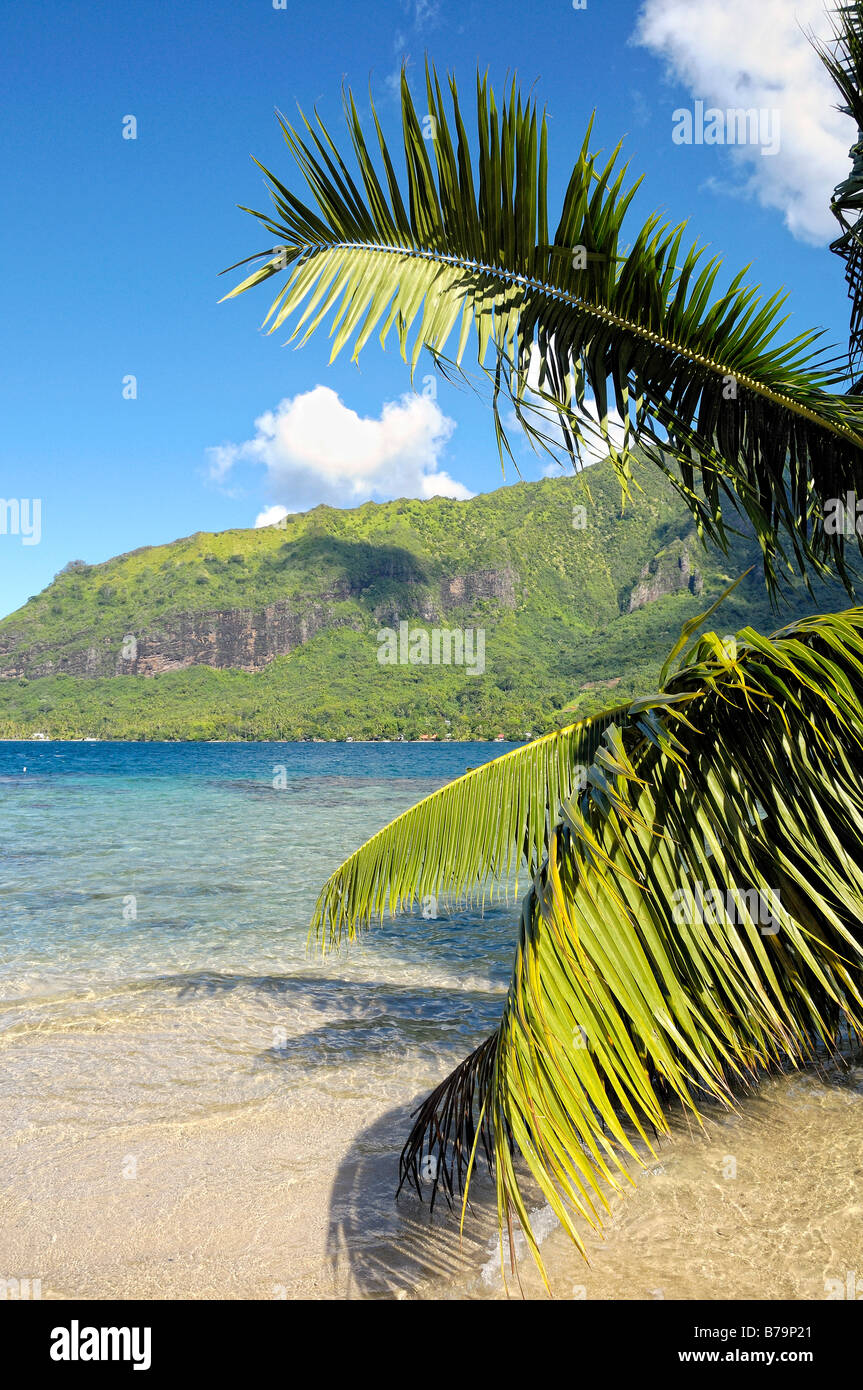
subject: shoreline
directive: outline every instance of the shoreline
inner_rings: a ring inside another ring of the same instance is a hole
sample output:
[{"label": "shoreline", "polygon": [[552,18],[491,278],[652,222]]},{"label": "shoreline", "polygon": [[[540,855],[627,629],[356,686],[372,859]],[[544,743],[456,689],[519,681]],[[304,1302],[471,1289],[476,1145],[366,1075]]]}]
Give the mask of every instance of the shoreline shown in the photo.
[{"label": "shoreline", "polygon": [[409,739],[364,739],[358,738],[332,739],[132,739],[83,737],[71,739],[49,737],[41,738],[32,736],[22,738],[0,737],[0,743],[56,743],[137,744],[218,745],[240,744],[247,745],[276,743],[280,744],[326,746],[355,744],[359,745],[406,744],[427,746],[432,743],[481,745],[502,743],[508,746],[519,747],[533,740],[507,740],[502,738],[484,739],[431,738]]}]

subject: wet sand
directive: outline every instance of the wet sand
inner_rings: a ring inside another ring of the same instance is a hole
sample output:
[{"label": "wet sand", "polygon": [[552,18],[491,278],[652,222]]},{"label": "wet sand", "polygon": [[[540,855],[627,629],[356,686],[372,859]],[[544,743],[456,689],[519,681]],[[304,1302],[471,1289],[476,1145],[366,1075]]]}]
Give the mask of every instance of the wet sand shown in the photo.
[{"label": "wet sand", "polygon": [[[0,1206],[0,1270],[6,1276],[42,1278],[42,1298],[431,1299],[505,1298],[487,1182],[476,1188],[479,1200],[460,1243],[455,1218],[442,1207],[430,1215],[412,1194],[393,1201],[397,1155],[405,1133],[407,1075],[395,1069],[382,1093],[352,1094],[359,1078],[347,1075],[342,1098],[309,1086],[279,1103],[242,1107],[174,1123],[119,1124],[89,1135],[80,1125],[36,1125],[18,1132],[12,1152],[4,1145]],[[554,1297],[569,1299],[823,1299],[852,1273],[863,1296],[863,1069],[825,1082],[812,1074],[771,1079],[733,1115],[712,1114],[703,1133],[688,1134],[680,1124],[628,1196],[615,1197],[605,1239],[589,1235],[590,1266],[577,1254],[559,1227],[548,1231],[542,1246]],[[528,1254],[518,1266],[524,1296],[547,1297]],[[552,1224],[537,1202],[540,1230]],[[509,1280],[511,1294],[519,1296],[519,1280]]]},{"label": "wet sand", "polygon": [[[412,1193],[395,1202],[398,1158],[413,1107],[496,1026],[510,976],[518,921],[515,907],[467,908],[427,920],[418,913],[389,923],[339,955],[309,956],[305,937],[318,887],[341,859],[392,816],[476,759],[477,747],[6,745],[0,751],[0,772],[18,779],[0,788],[0,1278],[40,1280],[43,1298],[503,1298],[490,1183],[476,1183],[464,1240],[444,1205],[430,1213]],[[837,1286],[863,1289],[863,1068],[842,1077],[807,1074],[770,1080],[733,1115],[712,1112],[702,1133],[678,1122],[632,1193],[616,1197],[604,1238],[588,1235],[588,1266],[534,1197],[552,1292],[564,1299],[823,1299]],[[547,1296],[527,1253],[519,1271],[527,1297]],[[274,790],[273,767],[289,767],[288,789]]]}]

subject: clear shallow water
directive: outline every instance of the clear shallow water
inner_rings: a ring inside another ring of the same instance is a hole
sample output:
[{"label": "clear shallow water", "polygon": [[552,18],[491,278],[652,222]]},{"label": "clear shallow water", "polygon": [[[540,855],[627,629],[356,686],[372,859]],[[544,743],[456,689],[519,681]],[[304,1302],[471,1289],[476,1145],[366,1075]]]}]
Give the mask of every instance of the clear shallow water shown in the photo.
[{"label": "clear shallow water", "polygon": [[[504,1290],[489,1251],[492,1227],[480,1184],[477,1219],[462,1245],[444,1214],[430,1236],[427,1212],[410,1199],[393,1203],[397,1157],[412,1105],[495,1027],[508,980],[517,930],[514,906],[390,922],[348,950],[322,958],[307,950],[307,927],[319,886],[342,859],[390,818],[455,775],[506,750],[506,745],[74,744],[0,743],[0,1276],[40,1277],[48,1296],[427,1296],[499,1297]],[[588,1277],[557,1231],[546,1240],[553,1288],[564,1296],[650,1297],[660,1285],[670,1296],[821,1297],[830,1270],[863,1269],[859,1191],[863,1088],[856,1073],[843,1079],[780,1079],[737,1117],[717,1117],[708,1137],[678,1133],[661,1165],[619,1209]],[[717,1184],[715,1168],[734,1124],[742,1157],[741,1177]],[[763,1179],[778,1166],[784,1175],[778,1190]]]},{"label": "clear shallow water", "polygon": [[[97,1294],[150,1286],[105,1265],[106,1253],[133,1215],[143,1185],[119,1179],[125,1154],[142,1152],[161,1173],[152,1196],[169,1191],[182,1137],[201,1140],[185,1190],[210,1175],[201,1203],[237,1200],[236,1225],[247,1223],[248,1167],[229,1178],[231,1165],[252,1131],[272,1189],[299,1215],[328,1200],[341,1152],[368,1121],[400,1100],[404,1111],[381,1145],[381,1210],[392,1207],[395,1167],[410,1104],[421,1088],[433,1084],[494,1027],[514,950],[514,913],[502,908],[389,922],[352,948],[323,957],[308,948],[308,925],[319,887],[344,857],[396,814],[470,766],[500,754],[508,745],[119,744],[30,742],[0,744],[0,1074],[3,1189],[26,1205],[4,1264],[40,1265],[52,1287]],[[96,1191],[92,1264],[73,1273],[74,1209]],[[167,1247],[200,1247],[202,1213],[179,1211],[164,1226]],[[308,1178],[315,1186],[308,1200],[289,1190]],[[326,1117],[327,1139],[313,1139]],[[291,1171],[283,1163],[288,1133]]]},{"label": "clear shallow water", "polygon": [[[195,1030],[140,1090],[141,1114],[171,1113],[174,1084],[187,1084],[202,1110],[226,1096],[250,1101],[351,1061],[370,1061],[394,1048],[457,1054],[492,1026],[513,951],[512,911],[496,910],[389,923],[354,948],[322,958],[308,947],[308,924],[319,887],[344,856],[394,815],[469,766],[504,750],[499,746],[213,744],[0,744],[0,1010],[5,1048],[52,1053],[55,1039],[110,1053],[112,1034],[119,1026],[140,1034],[140,1047],[156,1049],[194,1017]],[[54,1089],[52,1068],[47,1066],[40,1098]],[[32,1090],[15,1098],[24,1108],[36,1102]]]}]

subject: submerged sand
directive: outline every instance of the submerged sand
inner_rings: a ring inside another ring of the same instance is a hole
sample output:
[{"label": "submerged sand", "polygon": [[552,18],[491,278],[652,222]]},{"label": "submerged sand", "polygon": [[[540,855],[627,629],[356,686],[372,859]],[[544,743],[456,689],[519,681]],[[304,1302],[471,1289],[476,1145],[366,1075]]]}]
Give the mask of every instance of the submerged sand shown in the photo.
[{"label": "submerged sand", "polygon": [[[409,1068],[395,1066],[386,1085],[363,1090],[361,1076],[346,1072],[341,1098],[312,1085],[293,1089],[285,1099],[152,1123],[117,1121],[96,1131],[75,1122],[30,1121],[3,1146],[0,1210],[0,1273],[42,1279],[42,1298],[261,1299],[286,1298],[504,1298],[487,1184],[476,1191],[480,1199],[462,1241],[446,1208],[430,1214],[412,1195],[393,1200],[397,1158],[413,1093]],[[589,1235],[589,1267],[536,1202],[552,1293],[565,1299],[825,1299],[841,1285],[863,1290],[863,1165],[860,1142],[863,1119],[863,1070],[842,1077],[807,1074],[770,1080],[734,1114],[712,1114],[702,1133],[678,1125],[629,1196],[614,1196],[604,1239]],[[525,1295],[546,1296],[528,1255],[519,1267]]]}]

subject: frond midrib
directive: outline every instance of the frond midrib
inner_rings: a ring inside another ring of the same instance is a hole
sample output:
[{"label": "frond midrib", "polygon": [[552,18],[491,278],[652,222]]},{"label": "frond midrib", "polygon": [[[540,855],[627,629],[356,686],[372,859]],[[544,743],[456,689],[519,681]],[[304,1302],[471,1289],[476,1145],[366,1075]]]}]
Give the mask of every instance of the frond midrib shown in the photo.
[{"label": "frond midrib", "polygon": [[[550,742],[559,740],[573,734],[580,728],[587,728],[599,719],[607,719],[613,721],[629,709],[628,701],[603,711],[598,715],[577,721],[534,739],[453,779],[404,811],[363,842],[339,867],[335,874],[342,873],[353,861],[362,856],[382,837],[390,834],[397,825],[416,811],[418,805],[427,805],[446,795],[450,795],[455,787],[483,776],[494,763],[498,765],[525,755],[528,751],[532,754],[539,748]],[[310,941],[325,925],[325,918],[317,905],[309,931]],[[328,884],[335,875],[331,875]]]},{"label": "frond midrib", "polygon": [[330,251],[355,250],[385,255],[395,255],[434,261],[471,271],[489,274],[509,285],[517,285],[534,290],[571,306],[590,316],[623,329],[661,349],[681,357],[722,377],[732,376],[740,384],[769,401],[863,449],[863,436],[803,405],[783,393],[776,391],[728,364],[695,352],[690,348],[620,315],[603,305],[584,300],[552,284],[521,273],[466,257],[444,253],[433,248],[402,246],[380,242],[336,240],[328,243],[309,243],[296,249],[301,250],[300,262]]}]

